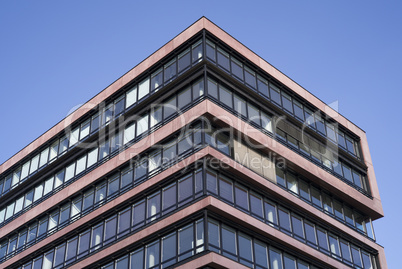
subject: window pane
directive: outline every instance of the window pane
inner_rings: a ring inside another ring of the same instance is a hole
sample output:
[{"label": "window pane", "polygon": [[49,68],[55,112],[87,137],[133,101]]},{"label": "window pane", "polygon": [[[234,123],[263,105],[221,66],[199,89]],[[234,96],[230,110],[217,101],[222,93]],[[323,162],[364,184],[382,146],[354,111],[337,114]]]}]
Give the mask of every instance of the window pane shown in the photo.
[{"label": "window pane", "polygon": [[234,95],[234,108],[236,112],[237,112],[245,117],[247,117],[247,111],[246,104],[245,100],[236,95]]},{"label": "window pane", "polygon": [[256,195],[252,194],[250,194],[250,204],[251,212],[255,215],[261,218],[263,218],[263,211],[262,198]]},{"label": "window pane", "polygon": [[178,72],[180,73],[186,69],[190,66],[190,49],[188,49],[182,53],[178,56]]},{"label": "window pane", "polygon": [[360,266],[361,268],[362,264],[362,263],[359,249],[356,248],[352,246],[351,249],[352,253],[353,261],[354,264]]},{"label": "window pane", "polygon": [[146,246],[146,268],[149,268],[155,266],[159,264],[159,241],[154,242]]},{"label": "window pane", "polygon": [[108,179],[108,196],[110,196],[115,193],[119,190],[119,176],[117,175],[116,177],[116,175],[111,178]]},{"label": "window pane", "polygon": [[237,205],[241,207],[246,210],[249,210],[248,195],[247,191],[237,186],[235,188],[236,206]]},{"label": "window pane", "polygon": [[88,119],[87,121],[81,124],[80,136],[80,140],[81,140],[87,136],[89,135],[90,127],[90,122]]},{"label": "window pane", "polygon": [[293,109],[292,98],[288,95],[286,93],[282,92],[282,100],[283,108],[290,113],[293,114]]},{"label": "window pane", "polygon": [[320,195],[320,191],[317,189],[313,187],[311,187],[311,191],[312,199],[313,204],[321,208],[322,207]]},{"label": "window pane", "polygon": [[[78,250],[78,254],[84,254],[88,251],[89,247],[90,233],[91,232],[87,231],[81,234],[80,233],[79,239]],[[79,255],[78,257],[80,257]]]},{"label": "window pane", "polygon": [[143,199],[143,201],[136,203],[133,207],[133,212],[132,216],[133,220],[133,228],[137,228],[140,226],[144,225],[145,217],[145,202]]},{"label": "window pane", "polygon": [[235,230],[223,225],[222,228],[222,249],[224,250],[223,255],[224,255],[230,258],[234,259],[236,254],[237,254],[236,247],[236,237]]},{"label": "window pane", "polygon": [[181,229],[180,228],[178,232],[179,240],[179,252],[180,260],[187,258],[194,254],[194,250],[193,252],[192,250],[194,246],[194,229],[193,224],[191,224],[187,226]]},{"label": "window pane", "polygon": [[293,107],[295,116],[300,120],[304,121],[304,115],[303,108],[302,104],[301,104],[295,100],[293,100]]},{"label": "window pane", "polygon": [[55,252],[54,265],[55,266],[61,265],[64,261],[65,252],[66,246],[67,245],[63,244],[55,248]]},{"label": "window pane", "polygon": [[164,112],[164,119],[166,119],[170,117],[175,113],[177,112],[176,99],[176,97],[173,97],[173,98],[165,102],[163,106]]},{"label": "window pane", "polygon": [[284,210],[284,209],[279,208],[278,211],[279,222],[279,226],[287,231],[291,231],[290,221],[289,212]]},{"label": "window pane", "polygon": [[256,87],[256,80],[255,73],[250,69],[246,67],[245,68],[245,81],[247,84],[255,89]]},{"label": "window pane", "polygon": [[209,244],[213,246],[211,246],[212,250],[217,250],[220,246],[219,225],[215,222],[210,220],[208,222],[208,236]]},{"label": "window pane", "polygon": [[165,82],[170,82],[175,75],[176,77],[176,59],[173,59],[172,61],[165,65],[164,69],[164,73],[165,79],[164,77]]},{"label": "window pane", "polygon": [[293,233],[301,238],[304,238],[303,225],[302,220],[301,218],[294,215],[292,215],[292,223]]},{"label": "window pane", "polygon": [[178,108],[182,109],[189,104],[190,104],[191,100],[191,88],[189,88],[179,93],[178,98]]},{"label": "window pane", "polygon": [[117,230],[118,235],[122,235],[128,232],[129,232],[130,226],[131,213],[131,209],[129,208],[124,211],[120,212],[119,211],[118,218],[118,232]]},{"label": "window pane", "polygon": [[130,261],[131,259],[130,265],[130,269],[135,269],[140,268],[142,269],[144,265],[144,259],[143,250],[142,248],[130,254]]},{"label": "window pane", "polygon": [[351,262],[352,261],[351,259],[351,255],[349,245],[348,243],[341,240],[340,243],[342,255],[343,259],[344,259]]},{"label": "window pane", "polygon": [[151,75],[151,91],[153,91],[161,86],[162,86],[163,82],[163,75],[162,68],[158,70]]},{"label": "window pane", "polygon": [[239,250],[240,262],[245,265],[251,267],[252,267],[252,263],[251,262],[253,261],[252,256],[252,245],[251,238],[243,234],[239,234]]},{"label": "window pane", "polygon": [[91,245],[91,251],[92,251],[96,249],[100,248],[100,244],[102,243],[103,239],[103,223],[97,226],[92,228]]},{"label": "window pane", "polygon": [[264,202],[265,208],[265,217],[268,222],[273,224],[277,225],[277,218],[276,207],[273,205],[267,202]]},{"label": "window pane", "polygon": [[207,190],[212,193],[217,194],[217,182],[216,175],[209,172],[206,173],[207,186]]},{"label": "window pane", "polygon": [[217,56],[218,64],[222,67],[228,71],[230,70],[229,61],[229,54],[225,52],[219,48],[218,48],[217,52]]},{"label": "window pane", "polygon": [[132,88],[128,91],[127,90],[126,97],[126,108],[127,108],[134,104],[137,100],[137,86],[135,86]]},{"label": "window pane", "polygon": [[39,155],[36,155],[33,159],[32,157],[30,168],[29,174],[31,174],[37,170],[38,169],[39,159]]},{"label": "window pane", "polygon": [[306,239],[308,240],[308,243],[311,243],[315,245],[317,244],[316,238],[314,225],[306,222],[304,222],[305,231],[306,235]]},{"label": "window pane", "polygon": [[178,193],[178,197],[180,203],[190,197],[193,193],[193,180],[191,175],[183,179],[179,180],[178,185],[179,192]]},{"label": "window pane", "polygon": [[162,209],[164,212],[165,213],[169,212],[175,208],[176,200],[176,185],[175,183],[167,187],[162,190]]},{"label": "window pane", "polygon": [[91,167],[93,165],[97,162],[98,152],[98,148],[95,148],[95,149],[89,152],[88,155],[88,162],[87,167]]},{"label": "window pane", "polygon": [[34,201],[36,201],[42,197],[43,193],[43,184],[36,186],[35,188]]},{"label": "window pane", "polygon": [[291,191],[296,194],[298,194],[298,182],[296,176],[290,173],[288,173],[286,174],[287,184],[287,188]]},{"label": "window pane", "polygon": [[324,208],[325,211],[330,213],[333,214],[332,199],[328,195],[323,193],[322,195]]},{"label": "window pane", "polygon": [[280,269],[284,268],[282,266],[281,252],[278,251],[271,248],[269,249],[270,263],[272,269]]},{"label": "window pane", "polygon": [[160,213],[160,194],[158,193],[154,195],[147,198],[147,217],[148,221],[152,221],[155,220]]},{"label": "window pane", "polygon": [[150,82],[149,78],[146,78],[146,79],[140,82],[138,88],[138,100],[140,100],[148,94],[149,94],[150,88]]},{"label": "window pane", "polygon": [[264,268],[268,268],[268,260],[267,251],[267,247],[264,243],[260,243],[260,242],[255,240],[254,243],[255,261],[255,263],[259,266]]},{"label": "window pane", "polygon": [[340,257],[340,253],[338,240],[335,236],[329,235],[329,241],[330,249],[331,253],[337,255],[339,257]]},{"label": "window pane", "polygon": [[300,196],[309,201],[310,201],[310,194],[309,187],[308,183],[302,180],[299,181],[299,186]]},{"label": "window pane", "polygon": [[328,251],[328,240],[327,235],[325,231],[320,229],[317,229],[317,233],[318,243],[321,249],[324,250]]},{"label": "window pane", "polygon": [[274,86],[275,85],[270,84],[270,92],[271,100],[280,106],[281,106],[281,100],[280,93],[279,89]]},{"label": "window pane", "polygon": [[242,80],[244,80],[243,75],[243,71],[242,64],[237,60],[233,58],[231,60],[231,68],[232,74],[236,76],[238,78]]},{"label": "window pane", "polygon": [[220,178],[219,181],[219,195],[224,199],[228,201],[233,203],[233,183],[229,180],[225,180],[227,179]]},{"label": "window pane", "polygon": [[176,262],[177,261],[173,258],[175,257],[177,248],[176,243],[176,232],[174,232],[164,237],[162,237],[162,260],[163,268],[164,268]]},{"label": "window pane", "polygon": [[47,163],[48,159],[49,152],[49,148],[47,148],[41,152],[40,158],[40,162],[39,167],[41,167]]},{"label": "window pane", "polygon": [[286,254],[285,256],[284,254],[284,268],[287,269],[296,269],[296,262],[295,258],[291,256]]},{"label": "window pane", "polygon": [[218,99],[218,87],[216,83],[217,82],[211,81],[213,80],[208,79],[207,85],[208,89],[208,94],[213,97],[213,98]]},{"label": "window pane", "polygon": [[123,141],[124,145],[131,141],[135,138],[135,127],[136,129],[135,123],[133,123],[125,127],[124,132],[124,139]]},{"label": "window pane", "polygon": [[86,165],[87,157],[85,154],[84,156],[77,160],[76,171],[76,173],[77,175],[84,171],[86,169]]},{"label": "window pane", "polygon": [[118,217],[114,216],[113,217],[105,221],[105,236],[104,234],[105,244],[106,244],[110,242],[114,239],[116,235],[117,223],[117,218]]},{"label": "window pane", "polygon": [[219,86],[219,100],[224,104],[231,108],[233,108],[232,93],[228,90],[225,88],[221,86]]},{"label": "window pane", "polygon": [[208,40],[207,39],[206,48],[206,53],[208,58],[215,62],[216,60],[215,49],[215,45],[211,42]]}]

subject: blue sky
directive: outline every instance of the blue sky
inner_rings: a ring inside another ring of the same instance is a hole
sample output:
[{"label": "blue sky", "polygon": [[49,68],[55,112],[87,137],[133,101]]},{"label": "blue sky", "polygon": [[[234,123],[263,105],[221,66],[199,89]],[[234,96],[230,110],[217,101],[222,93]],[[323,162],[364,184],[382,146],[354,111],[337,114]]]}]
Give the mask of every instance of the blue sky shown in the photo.
[{"label": "blue sky", "polygon": [[402,72],[402,1],[324,1],[320,0],[288,1],[117,1],[88,0],[83,1],[70,0],[66,1],[0,1],[0,108],[3,114],[0,135],[0,164],[5,161],[66,116],[72,108],[88,100],[202,16],[207,17],[238,40],[325,102],[339,101],[339,112],[366,131],[386,217],[374,223],[378,243],[385,246],[389,268],[402,268],[399,243],[402,235],[397,233],[400,229],[401,213],[397,181],[402,180],[396,171],[400,166],[398,156],[402,149],[400,139],[391,139],[402,131],[400,121]]}]

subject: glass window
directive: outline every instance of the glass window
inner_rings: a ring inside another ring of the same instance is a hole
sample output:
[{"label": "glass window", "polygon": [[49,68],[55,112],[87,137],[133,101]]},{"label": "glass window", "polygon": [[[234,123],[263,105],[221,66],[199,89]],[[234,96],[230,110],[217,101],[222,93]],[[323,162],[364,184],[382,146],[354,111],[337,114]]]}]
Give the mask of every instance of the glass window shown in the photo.
[{"label": "glass window", "polygon": [[342,164],[342,168],[344,176],[347,180],[353,183],[353,180],[351,170],[349,167],[344,164]]},{"label": "glass window", "polygon": [[254,71],[253,71],[247,67],[245,65],[245,73],[244,71],[245,77],[245,82],[250,86],[255,89],[256,89],[256,77]]},{"label": "glass window", "polygon": [[18,238],[18,242],[17,249],[18,249],[24,246],[27,242],[27,229],[24,229],[24,230],[20,232]]},{"label": "glass window", "polygon": [[322,119],[317,115],[315,115],[316,117],[316,121],[317,129],[321,134],[326,135],[326,128],[324,123]]},{"label": "glass window", "polygon": [[243,70],[241,62],[232,57],[231,60],[231,70],[233,75],[242,80],[244,80],[243,75]]},{"label": "glass window", "polygon": [[217,56],[218,64],[222,67],[228,71],[230,70],[229,59],[229,54],[222,50],[223,49],[218,48],[217,52]]},{"label": "glass window", "polygon": [[137,164],[137,166],[135,168],[134,181],[135,183],[142,179],[146,176],[147,170],[147,164],[146,160],[143,161]]},{"label": "glass window", "polygon": [[122,170],[121,181],[121,188],[123,188],[127,186],[132,184],[133,180],[133,169],[127,169],[123,171]]},{"label": "glass window", "polygon": [[353,263],[356,265],[361,267],[362,265],[362,263],[359,249],[353,246],[351,246],[351,250],[353,259]]},{"label": "glass window", "polygon": [[16,200],[15,205],[14,215],[15,214],[16,214],[21,211],[23,207],[24,197],[23,195],[22,197],[20,197]]},{"label": "glass window", "polygon": [[369,269],[373,269],[373,267],[371,261],[370,256],[369,254],[362,251],[363,267]]},{"label": "glass window", "polygon": [[144,259],[143,248],[140,249],[135,251],[130,254],[130,261],[131,259],[130,265],[131,263],[130,269],[143,268],[144,264]]},{"label": "glass window", "polygon": [[186,50],[178,56],[178,73],[180,73],[187,69],[190,65],[190,60],[191,62],[190,55],[190,49],[188,49]]},{"label": "glass window", "polygon": [[219,195],[224,199],[232,203],[233,203],[233,184],[230,180],[220,177],[219,180]]},{"label": "glass window", "polygon": [[330,197],[326,194],[323,193],[322,196],[324,208],[325,211],[330,213],[333,214],[333,210],[332,201],[331,197]]},{"label": "glass window", "polygon": [[252,264],[253,260],[252,255],[252,242],[251,238],[241,233],[240,232],[238,237],[239,243],[239,249],[240,263],[241,263],[249,267],[253,267]]},{"label": "glass window", "polygon": [[299,186],[300,196],[308,201],[310,201],[310,194],[309,187],[308,183],[303,180],[299,180]]},{"label": "glass window", "polygon": [[162,189],[162,209],[164,213],[165,214],[175,209],[176,201],[176,192],[177,194],[176,188],[176,184],[174,183]]},{"label": "glass window", "polygon": [[161,85],[162,87],[163,81],[163,75],[162,68],[161,68],[155,72],[151,75],[151,92],[157,90]]},{"label": "glass window", "polygon": [[329,251],[328,244],[328,238],[326,233],[327,232],[318,228],[317,231],[318,244],[321,250]]},{"label": "glass window", "polygon": [[353,213],[352,209],[346,206],[344,206],[344,211],[345,219],[347,223],[352,225],[353,226],[354,226]]},{"label": "glass window", "polygon": [[176,261],[175,257],[177,248],[176,243],[176,232],[174,232],[166,236],[162,237],[161,242],[162,246],[162,268],[165,268],[175,263]]},{"label": "glass window", "polygon": [[166,119],[170,117],[172,117],[170,116],[177,112],[176,97],[174,97],[172,98],[163,104],[164,112],[164,119]]},{"label": "glass window", "polygon": [[261,118],[259,114],[259,110],[255,107],[247,103],[248,117],[249,120],[255,123],[259,126],[261,126]]},{"label": "glass window", "polygon": [[83,211],[87,210],[89,208],[93,205],[94,199],[94,190],[92,189],[88,191],[84,194],[83,203]]},{"label": "glass window", "polygon": [[59,171],[55,176],[54,188],[56,188],[63,184],[64,180],[65,173],[63,168],[62,170]]},{"label": "glass window", "polygon": [[103,227],[104,229],[103,223],[100,224],[92,228],[91,245],[91,251],[92,251],[99,248],[102,243],[103,239]]},{"label": "glass window", "polygon": [[311,192],[312,200],[313,204],[321,208],[322,208],[320,193],[320,191],[316,188],[312,186],[311,188]]},{"label": "glass window", "polygon": [[218,250],[218,249],[220,246],[219,226],[219,224],[211,220],[208,220],[208,237],[211,250],[219,251]]},{"label": "glass window", "polygon": [[336,200],[333,201],[334,208],[334,212],[336,217],[342,219],[340,220],[344,220],[342,204]]},{"label": "glass window", "polygon": [[149,94],[150,88],[150,82],[149,77],[139,83],[138,88],[138,100],[140,100],[144,97]]},{"label": "glass window", "polygon": [[80,140],[81,140],[89,135],[90,129],[90,121],[88,120],[86,121],[85,122],[81,124],[80,136]]},{"label": "glass window", "polygon": [[303,108],[302,104],[293,99],[293,107],[295,116],[299,119],[299,120],[304,121],[304,115]]},{"label": "glass window", "polygon": [[106,190],[107,186],[106,181],[104,181],[100,183],[96,186],[95,200],[95,204],[96,204],[102,201],[106,198]]},{"label": "glass window", "polygon": [[43,184],[36,186],[35,189],[34,197],[34,201],[36,201],[42,197],[43,193]]},{"label": "glass window", "polygon": [[280,208],[278,208],[278,214],[279,222],[279,226],[284,229],[288,232],[292,231],[291,230],[290,220],[289,213],[287,210]]},{"label": "glass window", "polygon": [[136,85],[130,89],[126,94],[126,102],[125,107],[127,108],[134,104],[137,100],[137,85]]},{"label": "glass window", "polygon": [[252,214],[260,218],[263,218],[263,202],[261,197],[260,196],[253,193],[250,193],[250,206]]},{"label": "glass window", "polygon": [[121,236],[129,232],[130,228],[131,210],[129,207],[128,209],[121,211],[118,214],[118,225],[117,233],[120,237]]},{"label": "glass window", "polygon": [[278,105],[281,106],[281,98],[279,89],[275,86],[271,84],[270,85],[269,89],[270,91],[271,100]]},{"label": "glass window", "polygon": [[86,166],[87,156],[86,155],[82,156],[79,160],[78,158],[76,168],[76,173],[77,175],[84,171],[86,168]]},{"label": "glass window", "polygon": [[156,219],[160,214],[160,193],[157,193],[153,195],[148,197],[147,200],[147,219],[150,221],[152,221]]},{"label": "glass window", "polygon": [[342,240],[340,240],[341,251],[343,259],[344,259],[350,262],[352,261],[351,256],[349,245],[348,243]]},{"label": "glass window", "polygon": [[115,175],[108,179],[108,197],[112,195],[118,191],[119,189],[119,175]]},{"label": "glass window", "polygon": [[57,227],[59,218],[59,211],[57,211],[55,212],[51,214],[50,213],[48,225],[48,230],[50,231],[55,228]]},{"label": "glass window", "polygon": [[293,109],[292,98],[287,94],[283,92],[281,93],[282,95],[282,100],[283,108],[290,113],[293,114]]},{"label": "glass window", "polygon": [[193,193],[193,180],[191,175],[190,175],[183,178],[178,181],[178,198],[179,202],[183,202],[190,197]]},{"label": "glass window", "polygon": [[76,256],[77,245],[78,241],[78,237],[76,237],[72,239],[67,241],[67,247],[65,259],[67,261],[69,261],[75,258]]},{"label": "glass window", "polygon": [[94,132],[99,129],[100,123],[100,118],[99,113],[98,113],[93,116],[92,115],[91,124],[91,133]]},{"label": "glass window", "polygon": [[67,205],[62,206],[60,210],[60,224],[64,224],[63,223],[68,221],[69,220],[70,212],[70,204],[65,204]]},{"label": "glass window", "polygon": [[304,222],[305,233],[306,235],[307,243],[311,245],[312,243],[314,247],[316,245],[317,245],[315,230],[314,225],[307,222]]},{"label": "glass window", "polygon": [[[49,160],[53,160],[56,156],[57,158],[58,150],[58,141],[57,141],[53,143],[50,148]],[[23,170],[23,175],[24,173],[24,172]],[[21,177],[24,178],[24,176]],[[22,169],[24,170],[24,168]]]},{"label": "glass window", "polygon": [[28,240],[26,241],[31,242],[32,242],[36,239],[37,229],[37,225],[36,223],[29,225]]},{"label": "glass window", "polygon": [[4,189],[3,193],[9,190],[11,186],[12,176],[12,174],[11,174],[6,177],[4,185]]},{"label": "glass window", "polygon": [[282,269],[282,263],[281,252],[272,248],[269,249],[270,264],[272,269]]},{"label": "glass window", "polygon": [[14,210],[15,202],[13,202],[9,204],[6,209],[5,220],[9,219],[13,214]]},{"label": "glass window", "polygon": [[197,44],[192,45],[192,61],[193,63],[197,61],[202,58],[202,42],[200,41],[196,43]]},{"label": "glass window", "polygon": [[266,114],[262,112],[261,113],[261,124],[262,128],[263,128],[270,133],[272,133],[272,126],[271,117],[270,117]]},{"label": "glass window", "polygon": [[81,212],[82,201],[81,197],[78,198],[72,201],[71,212],[71,217],[73,217]]},{"label": "glass window", "polygon": [[104,244],[107,244],[115,239],[117,227],[117,217],[116,215],[110,218],[105,221],[105,229],[104,240]]},{"label": "glass window", "polygon": [[88,153],[88,160],[87,167],[91,167],[93,165],[97,162],[98,152],[98,148],[96,148],[94,149]]},{"label": "glass window", "polygon": [[338,145],[346,149],[346,145],[345,138],[343,132],[339,131],[338,132]]},{"label": "glass window", "polygon": [[116,117],[121,114],[124,110],[124,100],[125,102],[124,96],[120,96],[116,101],[115,99],[114,106],[114,111],[115,117]]},{"label": "glass window", "polygon": [[284,268],[289,269],[296,269],[296,259],[293,257],[287,254],[285,254],[284,257]]},{"label": "glass window", "polygon": [[146,214],[145,207],[145,202],[144,200],[140,202],[139,202],[134,205],[133,206],[133,211],[132,215],[133,221],[133,225],[134,229],[145,224],[144,222],[145,220],[145,212]]},{"label": "glass window", "polygon": [[269,97],[268,82],[268,81],[261,77],[257,75],[257,81],[258,91],[262,94],[267,97]]},{"label": "glass window", "polygon": [[346,136],[346,142],[347,150],[353,154],[355,155],[356,154],[353,140],[350,138]]},{"label": "glass window", "polygon": [[248,211],[249,209],[248,193],[247,190],[244,189],[239,186],[235,186],[235,201],[236,205],[237,205],[244,209]]},{"label": "glass window", "polygon": [[178,230],[179,254],[179,259],[182,260],[193,255],[194,253],[193,249],[194,247],[194,229],[193,224],[190,224]]},{"label": "glass window", "polygon": [[64,244],[61,245],[56,247],[55,249],[54,266],[56,266],[61,265],[64,261],[65,251],[66,245]]},{"label": "glass window", "polygon": [[28,192],[25,197],[25,201],[24,208],[27,207],[32,204],[33,200],[34,192],[34,190],[32,190]]},{"label": "glass window", "polygon": [[146,268],[150,268],[155,266],[159,264],[159,252],[160,254],[159,247],[159,241],[156,241],[152,243],[147,245],[145,249],[146,250],[145,254],[146,260]]},{"label": "glass window", "polygon": [[110,152],[114,152],[118,150],[122,144],[122,136],[123,132],[119,132],[113,135],[110,139]]},{"label": "glass window", "polygon": [[276,168],[276,180],[277,184],[281,185],[282,186],[286,187],[286,185],[284,171],[277,167]]},{"label": "glass window", "polygon": [[200,97],[204,95],[204,80],[202,79],[197,82],[195,82],[192,86],[193,96],[193,100],[195,100]]},{"label": "glass window", "polygon": [[109,140],[105,141],[99,148],[100,148],[99,153],[99,160],[101,160],[109,155]]},{"label": "glass window", "polygon": [[90,240],[90,231],[88,230],[79,235],[78,252],[78,258],[82,257],[86,253],[88,252]]},{"label": "glass window", "polygon": [[39,222],[38,233],[38,237],[44,236],[47,231],[48,225],[48,218],[46,217],[42,219]]},{"label": "glass window", "polygon": [[39,167],[40,167],[44,166],[47,163],[48,159],[49,152],[49,148],[47,148],[43,150],[40,155],[40,160]]},{"label": "glass window", "polygon": [[44,196],[50,192],[52,191],[54,182],[54,178],[52,175],[52,177],[46,180],[44,184],[44,191],[43,196]]},{"label": "glass window", "polygon": [[233,259],[237,258],[236,257],[237,252],[236,243],[236,237],[235,230],[224,225],[222,225],[222,230],[221,228],[222,234],[222,243],[223,255]]},{"label": "glass window", "polygon": [[247,111],[246,104],[245,100],[236,95],[234,95],[234,110],[245,117],[247,117]]},{"label": "glass window", "polygon": [[9,239],[8,248],[7,254],[11,254],[12,252],[16,250],[17,244],[17,236],[15,236]]},{"label": "glass window", "polygon": [[208,90],[208,94],[212,97],[216,99],[218,99],[218,87],[216,82],[211,80],[212,79],[208,79],[207,84]]},{"label": "glass window", "polygon": [[191,101],[191,88],[189,88],[183,91],[178,94],[178,108],[182,109],[188,105]]},{"label": "glass window", "polygon": [[302,220],[301,218],[295,215],[292,215],[292,223],[293,233],[296,235],[300,238],[304,238],[304,232]]},{"label": "glass window", "polygon": [[294,175],[290,173],[286,173],[287,187],[289,190],[296,194],[298,194],[298,181],[295,175]]},{"label": "glass window", "polygon": [[211,172],[207,171],[206,176],[207,186],[207,190],[212,193],[217,194],[217,182],[216,175]]},{"label": "glass window", "polygon": [[206,46],[206,54],[209,59],[215,62],[216,61],[215,48],[215,44],[214,44],[208,40],[207,39]]},{"label": "glass window", "polygon": [[156,125],[160,123],[162,120],[162,107],[158,107],[153,107],[150,114],[150,128],[152,128]]},{"label": "glass window", "polygon": [[38,169],[39,159],[39,154],[37,155],[36,156],[32,158],[30,168],[29,174],[31,174],[37,170]]},{"label": "glass window", "polygon": [[164,66],[164,78],[165,82],[170,82],[176,75],[176,59],[174,59],[168,63]]},{"label": "glass window", "polygon": [[232,95],[231,91],[228,90],[222,86],[219,86],[219,97],[220,101],[224,103],[226,105],[231,108],[233,108],[233,104]]},{"label": "glass window", "polygon": [[265,201],[264,203],[265,209],[265,217],[269,224],[273,224],[277,225],[277,217],[276,206],[272,204]]},{"label": "glass window", "polygon": [[331,253],[335,255],[336,257],[340,257],[340,253],[339,244],[337,237],[334,237],[336,236],[330,234],[328,237],[329,239],[329,244]]},{"label": "glass window", "polygon": [[72,163],[68,166],[66,168],[65,178],[65,182],[69,181],[70,179],[74,177],[75,173],[75,162]]},{"label": "glass window", "polygon": [[256,268],[268,268],[268,263],[267,246],[263,243],[256,240],[254,240],[254,252],[255,258]]},{"label": "glass window", "polygon": [[353,181],[355,185],[361,188],[362,188],[362,182],[361,177],[359,173],[353,170],[352,171],[353,177]]}]

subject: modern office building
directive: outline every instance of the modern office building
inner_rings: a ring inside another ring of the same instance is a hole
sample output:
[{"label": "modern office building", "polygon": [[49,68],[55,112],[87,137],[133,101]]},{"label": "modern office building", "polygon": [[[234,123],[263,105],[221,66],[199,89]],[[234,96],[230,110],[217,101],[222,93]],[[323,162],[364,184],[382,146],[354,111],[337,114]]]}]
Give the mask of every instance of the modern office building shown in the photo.
[{"label": "modern office building", "polygon": [[384,216],[365,132],[269,64],[206,18],[202,18],[188,28],[0,166],[0,268],[7,268],[177,268],[360,268],[387,268],[383,247],[376,243],[372,221]]}]

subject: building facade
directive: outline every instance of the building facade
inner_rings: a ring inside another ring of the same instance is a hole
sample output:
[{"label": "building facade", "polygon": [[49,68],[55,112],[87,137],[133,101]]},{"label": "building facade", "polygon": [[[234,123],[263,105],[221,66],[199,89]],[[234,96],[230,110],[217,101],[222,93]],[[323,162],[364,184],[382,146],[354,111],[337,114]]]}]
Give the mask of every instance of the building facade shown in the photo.
[{"label": "building facade", "polygon": [[202,18],[0,166],[0,268],[7,268],[201,268],[387,268],[383,247],[376,243],[372,221],[384,216],[365,132],[266,62],[206,18]]}]

